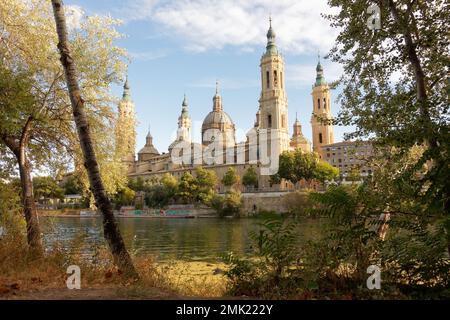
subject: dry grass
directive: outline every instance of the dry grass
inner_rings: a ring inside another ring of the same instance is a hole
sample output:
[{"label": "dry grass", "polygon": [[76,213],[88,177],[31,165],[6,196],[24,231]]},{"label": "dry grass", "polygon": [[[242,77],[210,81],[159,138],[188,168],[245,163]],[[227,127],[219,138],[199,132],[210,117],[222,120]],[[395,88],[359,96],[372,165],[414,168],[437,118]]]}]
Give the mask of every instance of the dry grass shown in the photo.
[{"label": "dry grass", "polygon": [[[140,282],[132,283],[124,279],[113,264],[107,248],[103,247],[96,247],[92,256],[88,257],[81,255],[82,249],[86,245],[84,237],[80,237],[72,242],[68,251],[60,246],[55,246],[42,257],[37,258],[30,256],[24,236],[16,233],[7,235],[0,240],[0,299],[20,298],[43,299],[80,299],[84,298],[95,299],[175,299],[185,296],[196,298],[220,297],[225,293],[226,280],[221,271],[226,267],[222,264],[211,264],[204,262],[189,262],[177,261],[162,263],[157,263],[151,256],[142,256],[134,257],[134,263],[141,277]],[[67,277],[66,270],[69,265],[78,265],[81,270],[81,281],[82,290],[68,290],[66,284]]]}]

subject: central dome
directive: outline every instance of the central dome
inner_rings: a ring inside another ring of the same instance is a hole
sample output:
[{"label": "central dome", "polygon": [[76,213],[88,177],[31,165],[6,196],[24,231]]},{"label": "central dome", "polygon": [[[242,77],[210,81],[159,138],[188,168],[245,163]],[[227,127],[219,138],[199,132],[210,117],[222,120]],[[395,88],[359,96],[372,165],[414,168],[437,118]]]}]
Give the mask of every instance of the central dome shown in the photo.
[{"label": "central dome", "polygon": [[213,99],[213,110],[207,114],[203,122],[202,127],[202,141],[203,145],[205,145],[212,141],[216,139],[215,135],[219,132],[224,136],[222,141],[226,141],[226,145],[235,145],[235,126],[231,118],[223,109],[221,96],[219,95],[217,86],[219,85],[216,82],[216,93]]},{"label": "central dome", "polygon": [[202,125],[202,129],[208,129],[214,127],[214,125],[218,125],[222,123],[233,126],[233,122],[231,118],[225,111],[221,110],[219,111],[213,111],[209,112],[207,116],[205,118]]}]

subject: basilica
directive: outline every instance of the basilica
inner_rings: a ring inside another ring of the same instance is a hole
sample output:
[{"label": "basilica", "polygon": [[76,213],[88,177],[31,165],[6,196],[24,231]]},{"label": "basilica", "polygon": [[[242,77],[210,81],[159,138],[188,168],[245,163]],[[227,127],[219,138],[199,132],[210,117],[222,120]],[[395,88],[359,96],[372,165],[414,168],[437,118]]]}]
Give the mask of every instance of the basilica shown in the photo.
[{"label": "basilica", "polygon": [[[253,126],[248,132],[246,141],[237,142],[235,136],[235,125],[230,115],[225,111],[217,84],[215,94],[212,99],[212,110],[205,116],[201,129],[202,143],[193,142],[191,129],[192,123],[189,111],[188,98],[184,97],[181,107],[176,138],[170,145],[167,153],[161,153],[154,147],[152,135],[148,132],[144,147],[135,155],[136,136],[133,129],[124,134],[120,127],[129,126],[134,128],[136,120],[134,106],[131,98],[128,80],[125,82],[123,96],[118,107],[118,122],[116,130],[116,144],[126,146],[123,159],[128,165],[130,178],[141,177],[145,179],[159,178],[168,173],[180,178],[186,171],[195,175],[195,167],[202,166],[215,171],[219,182],[229,167],[233,167],[241,177],[249,167],[253,167],[258,176],[258,189],[270,191],[284,190],[289,184],[284,182],[278,185],[272,185],[269,176],[277,172],[279,154],[284,151],[299,148],[306,152],[317,152],[322,158],[323,146],[334,143],[331,109],[331,100],[330,89],[324,78],[323,68],[319,61],[316,68],[316,79],[312,87],[312,114],[311,118],[312,144],[303,136],[301,123],[296,118],[293,124],[292,135],[289,136],[288,101],[285,89],[285,79],[284,60],[276,45],[276,36],[270,20],[266,49],[260,60],[261,93],[259,99],[259,105]],[[223,191],[223,186],[218,186],[218,191]]]}]

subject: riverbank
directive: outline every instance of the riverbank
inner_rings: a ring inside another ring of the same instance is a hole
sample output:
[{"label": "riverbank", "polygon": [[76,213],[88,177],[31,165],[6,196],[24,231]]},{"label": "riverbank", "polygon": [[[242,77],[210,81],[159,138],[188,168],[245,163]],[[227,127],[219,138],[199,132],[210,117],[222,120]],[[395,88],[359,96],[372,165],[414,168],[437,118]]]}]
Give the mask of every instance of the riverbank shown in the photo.
[{"label": "riverbank", "polygon": [[80,290],[69,290],[63,281],[48,281],[41,277],[22,278],[0,277],[0,299],[27,300],[99,300],[110,299],[114,300],[123,299],[143,299],[158,300],[220,298],[226,294],[226,279],[223,274],[223,270],[227,267],[222,264],[215,264],[196,262],[173,261],[154,265],[156,270],[165,277],[158,280],[160,287],[149,285],[146,270],[138,270],[145,278],[143,283],[127,283],[122,281],[110,272],[106,272],[104,277],[93,282],[85,283],[82,278]]},{"label": "riverbank", "polygon": [[[88,256],[78,249],[86,244],[73,241],[71,247],[65,248],[60,244],[56,244],[47,250],[43,256],[34,256],[29,254],[25,238],[20,235],[9,234],[0,240],[0,299],[149,299],[220,298],[226,293],[227,285],[227,279],[224,275],[227,265],[220,263],[197,261],[189,261],[173,259],[162,261],[158,261],[154,255],[150,254],[133,255],[134,265],[140,276],[140,280],[136,282],[125,279],[121,273],[114,265],[108,249],[104,246],[98,247],[93,255]],[[80,289],[69,290],[66,283],[69,276],[66,269],[72,265],[78,266],[80,271]]]},{"label": "riverbank", "polygon": [[[215,212],[208,210],[206,213],[202,211],[196,210],[182,214],[173,214],[169,211],[170,212],[162,212],[154,210],[146,211],[136,210],[131,211],[127,211],[125,214],[119,211],[114,211],[115,217],[120,218],[182,218],[186,219],[195,218],[213,218],[218,216]],[[38,217],[62,217],[73,218],[77,217],[84,218],[94,218],[101,217],[101,215],[95,211],[88,210],[66,209],[60,209],[56,210],[38,210]],[[139,213],[134,213],[136,211]]]}]

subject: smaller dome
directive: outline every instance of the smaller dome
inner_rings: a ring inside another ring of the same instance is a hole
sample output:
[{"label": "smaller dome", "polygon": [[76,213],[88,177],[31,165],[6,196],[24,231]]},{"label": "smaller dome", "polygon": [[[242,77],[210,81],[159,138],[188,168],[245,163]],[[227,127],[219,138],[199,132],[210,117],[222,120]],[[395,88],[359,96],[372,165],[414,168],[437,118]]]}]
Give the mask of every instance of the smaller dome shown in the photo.
[{"label": "smaller dome", "polygon": [[137,153],[142,154],[148,154],[159,155],[159,153],[157,149],[155,147],[151,146],[145,146]]}]

